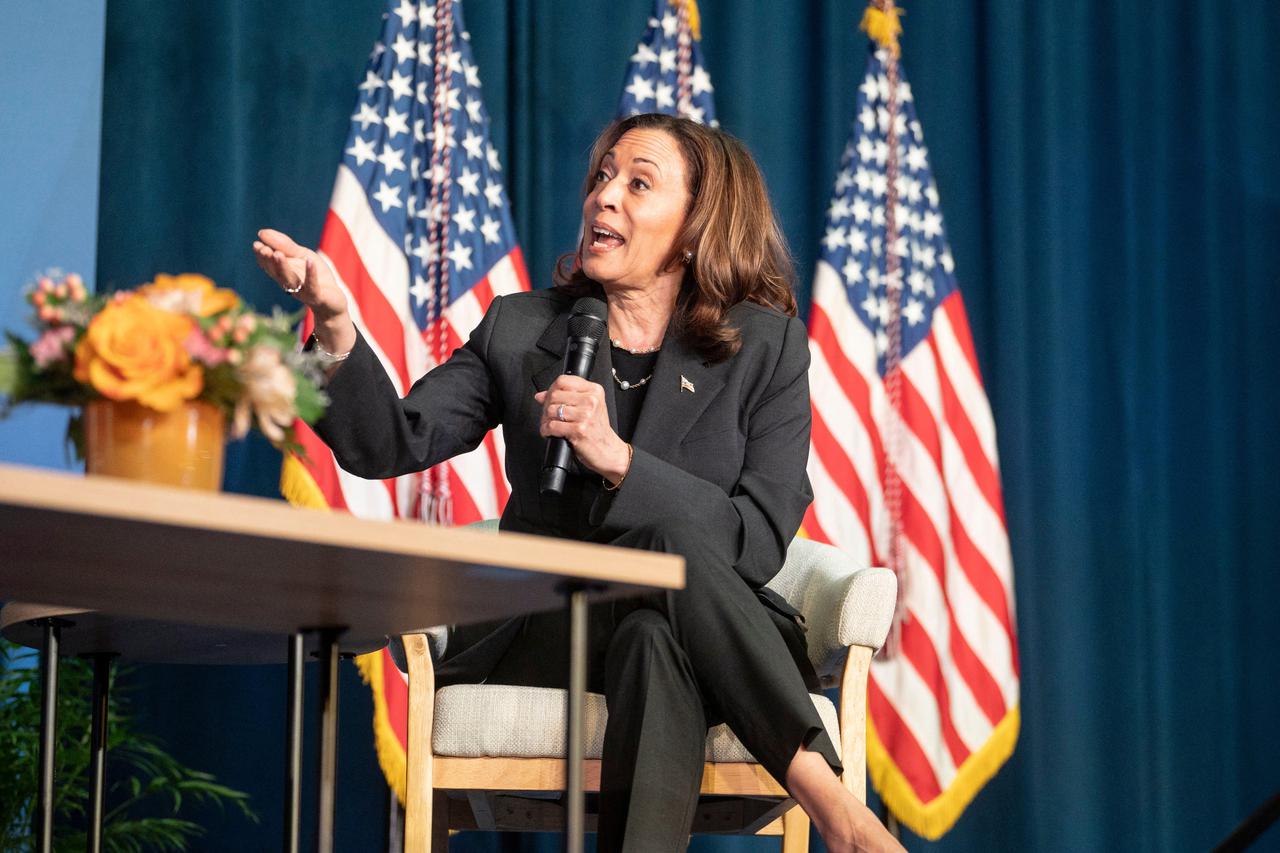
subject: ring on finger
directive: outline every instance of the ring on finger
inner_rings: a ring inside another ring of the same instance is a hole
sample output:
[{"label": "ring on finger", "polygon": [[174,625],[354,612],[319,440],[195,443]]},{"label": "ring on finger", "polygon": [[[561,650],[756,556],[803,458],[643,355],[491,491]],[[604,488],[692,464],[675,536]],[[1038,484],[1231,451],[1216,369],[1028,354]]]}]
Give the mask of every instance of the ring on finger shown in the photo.
[{"label": "ring on finger", "polygon": [[563,422],[567,420],[566,419],[564,413],[564,404],[559,404],[557,411],[557,419]]},{"label": "ring on finger", "polygon": [[299,292],[303,289],[303,285],[299,284],[298,286],[290,288],[291,287],[284,287],[283,289],[285,293],[291,294],[295,294]]}]

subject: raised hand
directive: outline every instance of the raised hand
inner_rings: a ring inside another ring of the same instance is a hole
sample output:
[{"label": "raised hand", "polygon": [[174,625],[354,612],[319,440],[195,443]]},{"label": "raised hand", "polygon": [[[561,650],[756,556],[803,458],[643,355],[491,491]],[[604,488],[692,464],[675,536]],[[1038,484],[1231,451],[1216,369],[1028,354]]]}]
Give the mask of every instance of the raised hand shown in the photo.
[{"label": "raised hand", "polygon": [[270,229],[261,229],[253,245],[255,258],[261,268],[287,292],[312,309],[318,321],[347,312],[346,297],[338,286],[330,269],[317,253],[296,243],[284,233]]},{"label": "raised hand", "polygon": [[346,353],[355,344],[356,336],[355,329],[348,312],[347,299],[326,262],[314,251],[299,245],[284,233],[271,229],[261,229],[253,245],[255,259],[261,268],[287,292],[310,308],[316,321],[315,333],[323,349],[336,353]]}]

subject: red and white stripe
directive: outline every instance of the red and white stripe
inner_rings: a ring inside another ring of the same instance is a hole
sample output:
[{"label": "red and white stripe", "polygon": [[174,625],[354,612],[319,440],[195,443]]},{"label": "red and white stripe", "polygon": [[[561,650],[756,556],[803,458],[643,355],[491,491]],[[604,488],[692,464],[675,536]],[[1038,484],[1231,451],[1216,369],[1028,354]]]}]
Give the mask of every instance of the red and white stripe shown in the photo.
[{"label": "red and white stripe", "polygon": [[[908,580],[899,654],[872,662],[868,709],[877,735],[924,805],[945,792],[968,757],[981,749],[1018,700],[1019,672],[1015,639],[1011,558],[1000,488],[994,427],[958,290],[936,308],[928,335],[901,359],[901,418],[892,417],[871,331],[854,312],[838,272],[820,260],[815,275],[810,325],[813,438],[808,470],[816,497],[804,521],[810,537],[836,545],[866,564],[883,564],[889,555],[890,524],[883,491],[888,452],[900,454],[892,460],[902,480],[902,542]],[[897,441],[890,440],[894,428],[904,430]]]},{"label": "red and white stripe", "polygon": [[[383,366],[398,393],[405,394],[416,379],[435,366],[426,343],[426,331],[419,329],[413,318],[409,288],[409,268],[403,251],[387,234],[373,214],[366,194],[349,168],[340,165],[319,249],[347,296],[352,317]],[[298,423],[299,440],[307,452],[307,467],[331,506],[367,518],[391,519],[409,517],[418,485],[414,475],[382,481],[367,481],[341,470],[326,445],[304,424]],[[451,476],[455,523],[463,524],[500,515],[511,490],[504,473],[505,446],[499,429],[490,432],[479,447],[446,463]],[[521,253],[518,247],[494,265],[479,283],[449,305],[436,330],[447,340],[449,353],[463,344],[496,296],[530,289]],[[312,322],[309,317],[302,334],[309,336]]]}]

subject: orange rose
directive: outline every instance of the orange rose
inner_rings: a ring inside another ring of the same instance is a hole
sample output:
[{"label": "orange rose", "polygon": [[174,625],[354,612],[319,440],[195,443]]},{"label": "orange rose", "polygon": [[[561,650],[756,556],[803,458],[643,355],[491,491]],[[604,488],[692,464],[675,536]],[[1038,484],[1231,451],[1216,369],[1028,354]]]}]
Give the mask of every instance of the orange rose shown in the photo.
[{"label": "orange rose", "polygon": [[203,369],[190,358],[184,343],[197,326],[191,317],[162,310],[141,296],[130,296],[108,304],[90,323],[76,350],[74,376],[77,381],[89,384],[108,399],[133,400],[162,412],[173,411],[184,402],[196,398],[203,389]]},{"label": "orange rose", "polygon": [[137,292],[159,307],[175,313],[188,313],[203,317],[209,317],[239,306],[241,300],[233,290],[216,287],[213,281],[206,276],[190,273],[176,275],[158,274],[153,282],[138,288]]}]

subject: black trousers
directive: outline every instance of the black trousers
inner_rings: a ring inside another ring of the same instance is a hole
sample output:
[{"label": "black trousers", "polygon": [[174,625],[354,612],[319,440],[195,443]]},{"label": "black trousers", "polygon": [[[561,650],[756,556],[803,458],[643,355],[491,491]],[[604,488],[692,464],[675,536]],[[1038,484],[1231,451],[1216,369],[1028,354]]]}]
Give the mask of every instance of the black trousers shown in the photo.
[{"label": "black trousers", "polygon": [[[802,628],[754,592],[732,567],[705,549],[696,523],[632,529],[609,544],[684,555],[686,559],[686,587],[681,590],[592,605],[589,610],[588,690],[605,694],[609,715],[604,738],[597,850],[604,852],[652,853],[685,850],[702,779],[707,728],[725,721],[776,781],[785,785],[785,772],[800,744],[821,753],[836,773],[842,772],[839,759],[807,692],[817,683],[805,654]],[[566,687],[568,631],[563,613],[549,613],[453,631],[438,671],[442,684],[460,680],[459,673],[474,672],[480,658],[491,660],[487,683],[560,688]]]}]

